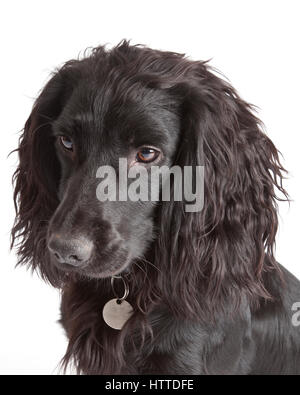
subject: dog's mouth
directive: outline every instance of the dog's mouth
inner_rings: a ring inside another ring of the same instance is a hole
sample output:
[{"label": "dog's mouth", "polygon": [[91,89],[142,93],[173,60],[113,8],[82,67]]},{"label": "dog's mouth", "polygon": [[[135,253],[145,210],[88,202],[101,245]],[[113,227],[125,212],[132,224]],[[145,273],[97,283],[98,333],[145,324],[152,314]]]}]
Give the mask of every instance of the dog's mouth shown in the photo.
[{"label": "dog's mouth", "polygon": [[74,276],[83,278],[95,279],[106,278],[122,274],[124,272],[128,272],[132,260],[132,256],[130,252],[123,249],[119,253],[117,257],[115,253],[114,255],[109,257],[107,256],[94,256],[87,261],[81,264],[76,264],[76,265],[61,261],[60,263],[51,253],[51,262],[63,275],[67,279]]}]

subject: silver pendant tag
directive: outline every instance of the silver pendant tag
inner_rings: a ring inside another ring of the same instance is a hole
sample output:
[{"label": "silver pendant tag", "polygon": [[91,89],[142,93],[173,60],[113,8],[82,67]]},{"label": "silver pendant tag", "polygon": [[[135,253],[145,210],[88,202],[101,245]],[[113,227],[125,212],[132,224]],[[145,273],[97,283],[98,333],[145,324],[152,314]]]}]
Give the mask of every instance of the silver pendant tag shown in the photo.
[{"label": "silver pendant tag", "polygon": [[104,306],[102,314],[103,318],[107,325],[114,329],[121,330],[124,325],[131,316],[133,312],[132,306],[125,300],[121,300],[116,298],[108,301]]}]

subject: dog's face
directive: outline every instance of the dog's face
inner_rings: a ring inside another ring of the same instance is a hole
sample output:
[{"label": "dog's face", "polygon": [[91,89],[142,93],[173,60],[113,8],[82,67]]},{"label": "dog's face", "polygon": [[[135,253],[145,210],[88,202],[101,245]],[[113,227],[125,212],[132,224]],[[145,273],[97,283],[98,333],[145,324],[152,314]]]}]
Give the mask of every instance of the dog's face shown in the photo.
[{"label": "dog's face", "polygon": [[101,180],[96,177],[98,167],[109,166],[116,170],[116,190],[124,177],[119,171],[119,158],[127,159],[128,169],[142,167],[150,174],[151,166],[171,165],[176,153],[180,131],[179,118],[170,98],[165,92],[144,89],[134,90],[132,94],[122,98],[122,90],[116,96],[113,85],[106,89],[100,82],[93,84],[85,81],[74,88],[72,94],[66,102],[59,116],[52,124],[52,131],[55,147],[61,170],[58,182],[58,195],[60,203],[50,221],[47,234],[47,245],[51,263],[61,270],[68,272],[75,272],[85,276],[98,278],[111,276],[126,270],[135,259],[143,256],[148,246],[155,236],[154,221],[156,203],[151,201],[122,201],[117,197],[116,201],[100,201],[96,196],[97,187]]}]

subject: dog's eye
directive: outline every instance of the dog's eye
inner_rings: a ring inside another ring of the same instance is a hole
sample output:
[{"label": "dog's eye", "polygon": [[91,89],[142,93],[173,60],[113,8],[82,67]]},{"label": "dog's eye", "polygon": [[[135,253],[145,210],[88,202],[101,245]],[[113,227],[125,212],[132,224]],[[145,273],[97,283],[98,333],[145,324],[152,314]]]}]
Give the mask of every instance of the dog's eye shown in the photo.
[{"label": "dog's eye", "polygon": [[149,163],[152,162],[159,156],[160,152],[152,148],[145,147],[138,151],[136,158],[137,162]]},{"label": "dog's eye", "polygon": [[73,143],[71,139],[69,137],[65,136],[59,136],[59,138],[60,142],[64,149],[65,149],[69,151],[73,151]]}]

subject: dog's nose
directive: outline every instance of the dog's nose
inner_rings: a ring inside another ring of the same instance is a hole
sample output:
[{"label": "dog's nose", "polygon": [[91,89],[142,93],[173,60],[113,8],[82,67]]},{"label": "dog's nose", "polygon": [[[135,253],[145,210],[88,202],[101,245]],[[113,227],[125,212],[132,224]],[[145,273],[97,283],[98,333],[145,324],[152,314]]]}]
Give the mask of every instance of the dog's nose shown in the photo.
[{"label": "dog's nose", "polygon": [[65,263],[74,266],[78,267],[83,265],[90,257],[92,253],[93,247],[93,242],[85,237],[67,237],[61,234],[57,234],[55,233],[50,236],[48,244],[48,248],[55,258],[59,263]]}]

